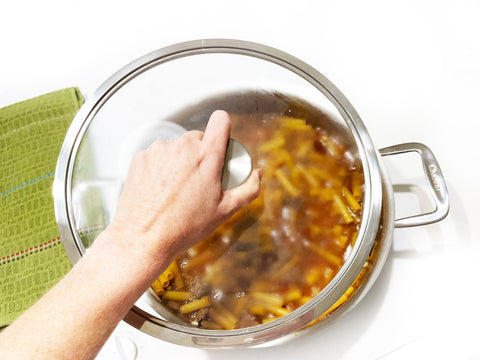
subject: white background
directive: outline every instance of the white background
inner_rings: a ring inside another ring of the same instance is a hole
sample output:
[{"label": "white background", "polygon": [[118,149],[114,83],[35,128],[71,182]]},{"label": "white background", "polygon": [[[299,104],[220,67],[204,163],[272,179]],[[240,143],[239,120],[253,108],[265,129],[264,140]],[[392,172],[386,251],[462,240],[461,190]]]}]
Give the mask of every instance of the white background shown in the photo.
[{"label": "white background", "polygon": [[[178,359],[242,359],[249,357],[266,359],[480,359],[479,242],[480,203],[478,187],[479,164],[477,156],[480,89],[480,1],[260,1],[104,1],[1,1],[0,10],[0,107],[48,92],[71,86],[79,86],[85,97],[90,96],[99,85],[118,69],[146,53],[177,42],[203,38],[234,38],[262,43],[290,53],[318,69],[344,93],[362,117],[377,148],[404,142],[417,141],[428,145],[436,155],[447,181],[451,203],[450,215],[438,224],[395,231],[392,251],[379,279],[358,307],[330,327],[283,345],[259,349],[208,351],[172,345],[146,335],[122,323],[99,355],[99,359],[132,359],[132,343],[136,344],[138,359],[151,359],[171,357]],[[416,158],[408,157],[387,161],[394,182],[402,184],[422,183],[421,170]],[[397,211],[404,214],[427,209],[424,190],[418,185],[418,192],[398,196]]]}]

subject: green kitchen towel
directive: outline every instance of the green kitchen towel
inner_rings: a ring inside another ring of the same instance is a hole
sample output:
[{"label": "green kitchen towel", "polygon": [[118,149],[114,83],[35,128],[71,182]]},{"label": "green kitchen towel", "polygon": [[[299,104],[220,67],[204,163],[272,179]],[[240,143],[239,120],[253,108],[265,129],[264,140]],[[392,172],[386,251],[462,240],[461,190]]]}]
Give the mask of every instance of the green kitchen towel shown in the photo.
[{"label": "green kitchen towel", "polygon": [[61,243],[55,218],[52,191],[52,187],[57,158],[67,130],[73,118],[83,103],[83,98],[78,88],[69,88],[47,94],[0,109],[0,328],[10,323],[37,300],[69,271],[71,266]]}]

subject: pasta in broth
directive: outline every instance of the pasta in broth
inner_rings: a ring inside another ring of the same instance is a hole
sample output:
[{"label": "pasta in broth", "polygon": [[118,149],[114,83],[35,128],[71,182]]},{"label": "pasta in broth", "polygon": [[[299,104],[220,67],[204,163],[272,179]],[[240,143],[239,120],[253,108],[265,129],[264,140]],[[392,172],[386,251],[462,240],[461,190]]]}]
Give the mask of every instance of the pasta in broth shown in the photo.
[{"label": "pasta in broth", "polygon": [[232,115],[233,125],[232,134],[250,150],[255,167],[263,168],[262,190],[259,197],[248,206],[238,212],[211,235],[176,259],[152,286],[167,308],[192,325],[208,329],[231,329],[248,327],[267,322],[287,314],[309,301],[327,285],[340,269],[357,236],[362,208],[363,176],[357,164],[342,145],[321,128],[312,125],[305,119],[265,114],[261,121]]}]

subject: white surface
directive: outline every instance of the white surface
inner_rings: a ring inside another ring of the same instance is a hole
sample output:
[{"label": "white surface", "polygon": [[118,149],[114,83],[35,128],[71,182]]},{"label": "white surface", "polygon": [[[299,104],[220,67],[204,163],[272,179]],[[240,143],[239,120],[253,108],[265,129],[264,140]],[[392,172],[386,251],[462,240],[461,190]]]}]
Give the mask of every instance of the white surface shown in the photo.
[{"label": "white surface", "polygon": [[[422,228],[396,230],[391,255],[380,278],[361,304],[345,317],[324,330],[281,346],[264,349],[246,349],[227,351],[206,351],[175,346],[147,336],[122,323],[99,355],[99,359],[131,359],[138,352],[138,359],[165,358],[169,355],[179,359],[242,359],[248,357],[267,359],[424,359],[480,359],[479,329],[480,317],[478,278],[480,274],[478,164],[476,160],[478,109],[480,94],[480,1],[474,1],[250,1],[232,2],[224,1],[138,1],[134,2],[120,1],[4,1],[1,6],[0,107],[44,93],[70,86],[78,86],[87,98],[109,76],[131,61],[150,51],[181,41],[203,38],[235,38],[263,43],[291,53],[315,67],[340,88],[361,115],[377,147],[412,141],[422,142],[433,150],[447,179],[451,200],[451,212],[445,221]],[[394,160],[390,167],[397,180],[404,183],[419,182],[422,176]],[[416,196],[402,196],[399,201],[400,213],[416,208]]]}]

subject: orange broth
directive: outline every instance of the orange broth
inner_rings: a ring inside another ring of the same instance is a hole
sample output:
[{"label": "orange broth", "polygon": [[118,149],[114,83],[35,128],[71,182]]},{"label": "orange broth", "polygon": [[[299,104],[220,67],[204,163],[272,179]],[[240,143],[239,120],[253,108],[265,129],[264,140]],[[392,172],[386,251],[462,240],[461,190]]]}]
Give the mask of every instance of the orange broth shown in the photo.
[{"label": "orange broth", "polygon": [[262,190],[259,198],[235,214],[207,238],[177,258],[152,287],[166,307],[188,323],[205,329],[229,329],[242,328],[267,322],[289,313],[307,302],[320,292],[337,274],[355,241],[360,224],[363,190],[363,177],[358,164],[344,146],[320,127],[311,125],[308,120],[274,115],[265,115],[262,121],[249,121],[248,116],[232,115],[233,124],[232,135],[250,150],[254,166],[263,168]]}]

